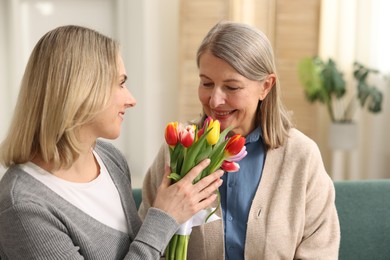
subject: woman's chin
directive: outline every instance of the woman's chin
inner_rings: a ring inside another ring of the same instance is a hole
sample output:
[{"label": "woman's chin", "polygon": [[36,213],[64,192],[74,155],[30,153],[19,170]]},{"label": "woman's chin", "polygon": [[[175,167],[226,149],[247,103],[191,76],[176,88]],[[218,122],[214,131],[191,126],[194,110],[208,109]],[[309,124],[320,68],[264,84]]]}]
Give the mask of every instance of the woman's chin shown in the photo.
[{"label": "woman's chin", "polygon": [[[220,127],[221,131],[221,132],[225,130],[227,128],[231,126],[228,124],[221,123]],[[233,128],[232,130],[231,128],[230,133],[233,132]]]}]

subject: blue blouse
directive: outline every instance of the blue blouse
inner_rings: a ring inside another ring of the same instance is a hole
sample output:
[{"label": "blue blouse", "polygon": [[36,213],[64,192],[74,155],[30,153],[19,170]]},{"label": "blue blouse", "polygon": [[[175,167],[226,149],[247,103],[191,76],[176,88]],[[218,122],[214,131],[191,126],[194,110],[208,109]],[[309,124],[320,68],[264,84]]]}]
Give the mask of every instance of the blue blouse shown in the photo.
[{"label": "blue blouse", "polygon": [[242,160],[238,162],[240,166],[240,170],[236,172],[225,173],[222,178],[224,182],[219,189],[221,196],[221,203],[224,225],[225,251],[226,259],[244,259],[244,250],[246,234],[246,226],[251,205],[259,184],[263,168],[265,157],[265,146],[262,137],[261,127],[257,128],[246,137],[246,147],[248,154]]}]

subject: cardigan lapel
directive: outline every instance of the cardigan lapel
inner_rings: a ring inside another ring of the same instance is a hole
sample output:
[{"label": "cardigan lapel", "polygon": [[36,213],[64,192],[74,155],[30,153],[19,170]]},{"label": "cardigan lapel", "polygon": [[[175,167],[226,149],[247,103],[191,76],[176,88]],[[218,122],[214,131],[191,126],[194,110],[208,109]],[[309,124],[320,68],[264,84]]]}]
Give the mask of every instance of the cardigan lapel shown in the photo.
[{"label": "cardigan lapel", "polygon": [[130,176],[130,172],[126,172],[116,164],[112,162],[109,157],[104,154],[99,154],[101,157],[118,191],[127,221],[128,231],[129,229],[129,236],[132,241],[138,232],[141,225],[141,221],[139,217],[133,197],[132,192]]}]

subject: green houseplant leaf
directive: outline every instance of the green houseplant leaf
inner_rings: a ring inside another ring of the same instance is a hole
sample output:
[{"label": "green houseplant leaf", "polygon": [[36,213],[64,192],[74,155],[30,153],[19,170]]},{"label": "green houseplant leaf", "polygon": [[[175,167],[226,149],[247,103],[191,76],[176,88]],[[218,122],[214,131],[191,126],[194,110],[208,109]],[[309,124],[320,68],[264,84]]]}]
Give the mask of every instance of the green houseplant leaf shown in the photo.
[{"label": "green houseplant leaf", "polygon": [[299,69],[299,76],[304,88],[304,92],[307,99],[311,102],[319,101],[325,103],[328,98],[327,93],[324,91],[321,76],[320,66],[317,65],[315,60],[311,58],[305,58],[300,61],[298,69]]},{"label": "green houseplant leaf", "polygon": [[377,113],[382,110],[382,106],[383,94],[377,87],[368,85],[367,80],[368,75],[371,73],[376,74],[380,71],[368,68],[357,62],[354,62],[354,77],[358,83],[357,87],[358,89],[357,98],[359,99],[361,107],[364,107],[367,102],[367,108],[370,112]]},{"label": "green houseplant leaf", "polygon": [[[320,57],[316,56],[311,58],[304,58],[299,62],[298,67],[299,79],[303,87],[305,96],[308,101],[312,103],[317,101],[326,105],[329,114],[332,121],[346,122],[351,121],[356,107],[357,102],[362,108],[366,108],[369,112],[376,113],[380,112],[383,99],[382,92],[374,86],[370,86],[367,82],[368,76],[372,73],[378,73],[378,71],[373,69],[368,68],[357,62],[354,63],[354,77],[356,85],[356,95],[352,95],[351,99],[346,106],[337,106],[337,109],[344,109],[344,111],[336,111],[333,103],[337,100],[345,99],[347,90],[345,81],[343,75],[339,70],[334,60],[328,59],[325,63]],[[340,112],[336,114],[342,118],[337,117],[335,112]]]}]

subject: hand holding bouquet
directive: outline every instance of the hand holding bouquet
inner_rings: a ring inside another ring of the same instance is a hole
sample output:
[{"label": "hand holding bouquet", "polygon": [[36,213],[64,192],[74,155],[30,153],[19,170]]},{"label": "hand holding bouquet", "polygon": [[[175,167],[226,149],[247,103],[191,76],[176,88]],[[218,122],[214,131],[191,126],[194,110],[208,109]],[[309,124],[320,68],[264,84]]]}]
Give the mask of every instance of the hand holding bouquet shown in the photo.
[{"label": "hand holding bouquet", "polygon": [[[231,128],[227,128],[222,132],[220,132],[220,124],[218,120],[214,120],[209,116],[205,121],[203,127],[199,129],[194,124],[186,125],[180,125],[176,122],[172,122],[167,125],[165,131],[165,138],[170,150],[170,163],[171,173],[169,176],[175,183],[182,178],[195,166],[204,159],[209,158],[211,162],[208,167],[204,169],[194,181],[194,183],[207,176],[220,168],[228,172],[234,172],[239,170],[239,165],[237,162],[246,156],[245,138],[238,134],[228,137],[227,135]],[[174,236],[171,240],[166,251],[166,260],[179,260],[186,259],[189,237],[193,226],[200,225],[210,220],[217,209],[212,210],[212,212],[206,210],[200,212],[184,224]]]}]

